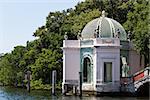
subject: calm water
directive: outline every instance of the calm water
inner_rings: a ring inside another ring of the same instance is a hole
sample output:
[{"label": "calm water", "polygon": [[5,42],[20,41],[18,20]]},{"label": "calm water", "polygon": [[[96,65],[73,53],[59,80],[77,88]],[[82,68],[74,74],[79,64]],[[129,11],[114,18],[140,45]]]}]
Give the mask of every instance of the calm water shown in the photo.
[{"label": "calm water", "polygon": [[20,89],[8,87],[0,87],[0,100],[149,100],[149,98],[141,97],[136,98],[138,97],[84,97],[80,98],[76,96],[62,96],[61,93],[58,93],[57,96],[52,96],[50,95],[50,91],[45,91],[35,90],[33,91],[32,89],[31,93],[29,93],[24,89]]}]

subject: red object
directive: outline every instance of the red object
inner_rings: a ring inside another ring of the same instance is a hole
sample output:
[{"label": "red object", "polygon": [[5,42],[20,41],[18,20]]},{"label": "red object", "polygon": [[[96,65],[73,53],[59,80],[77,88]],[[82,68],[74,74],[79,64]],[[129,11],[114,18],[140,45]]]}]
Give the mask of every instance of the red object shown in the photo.
[{"label": "red object", "polygon": [[144,72],[143,72],[139,74],[135,76],[134,77],[134,81],[136,81],[144,77]]}]

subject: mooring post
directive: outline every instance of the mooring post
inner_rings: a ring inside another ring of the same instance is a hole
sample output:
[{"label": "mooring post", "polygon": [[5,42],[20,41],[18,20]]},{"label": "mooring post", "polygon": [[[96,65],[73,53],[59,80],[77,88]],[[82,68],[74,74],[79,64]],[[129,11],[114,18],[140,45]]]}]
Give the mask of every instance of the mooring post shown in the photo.
[{"label": "mooring post", "polygon": [[55,95],[55,90],[56,78],[56,70],[53,70],[52,73],[52,95]]},{"label": "mooring post", "polygon": [[30,92],[30,81],[32,76],[31,75],[31,68],[29,68],[29,70],[27,72],[27,91]]},{"label": "mooring post", "polygon": [[27,91],[30,92],[30,80],[28,80],[27,87]]},{"label": "mooring post", "polygon": [[77,93],[77,86],[75,84],[73,87],[73,93],[76,97]]},{"label": "mooring post", "polygon": [[79,91],[80,91],[79,95],[81,98],[82,94],[82,72],[79,72]]}]

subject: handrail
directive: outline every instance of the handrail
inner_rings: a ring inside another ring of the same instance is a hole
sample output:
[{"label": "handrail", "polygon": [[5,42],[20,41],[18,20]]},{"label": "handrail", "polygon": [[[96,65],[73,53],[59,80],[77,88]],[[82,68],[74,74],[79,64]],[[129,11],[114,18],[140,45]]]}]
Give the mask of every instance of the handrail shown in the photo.
[{"label": "handrail", "polygon": [[147,67],[139,71],[134,74],[133,73],[133,77],[139,74],[148,69],[149,70],[150,70],[150,66],[148,67]]},{"label": "handrail", "polygon": [[[141,80],[141,78],[147,77],[144,75],[149,75],[150,71],[150,67],[147,67],[142,70],[138,72],[133,75],[133,82],[135,82],[139,80]],[[146,72],[148,74],[145,74],[145,72]],[[145,71],[149,71],[147,72]]]}]

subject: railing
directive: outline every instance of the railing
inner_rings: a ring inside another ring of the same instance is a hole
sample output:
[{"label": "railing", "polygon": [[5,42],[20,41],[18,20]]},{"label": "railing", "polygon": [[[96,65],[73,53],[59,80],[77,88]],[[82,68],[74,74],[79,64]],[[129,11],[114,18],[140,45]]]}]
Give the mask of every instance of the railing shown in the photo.
[{"label": "railing", "polygon": [[133,75],[133,81],[135,89],[136,92],[139,88],[140,87],[144,85],[146,83],[150,81],[149,78],[150,80],[150,67],[148,67],[138,72]]},{"label": "railing", "polygon": [[148,76],[150,76],[150,67],[146,67],[146,68],[138,72],[133,75],[133,82],[139,81]]},{"label": "railing", "polygon": [[150,80],[150,67],[146,67],[146,68],[140,71],[129,77],[125,77],[121,78],[121,84],[120,82],[121,86],[121,91],[132,92],[137,91],[138,88],[142,85],[148,81],[150,81],[149,78]]},{"label": "railing", "polygon": [[94,46],[120,46],[120,40],[116,38],[100,38],[102,39],[97,38],[96,39],[90,40],[64,40],[63,43],[63,47],[74,47],[72,48],[76,47],[89,46],[93,45]]}]

